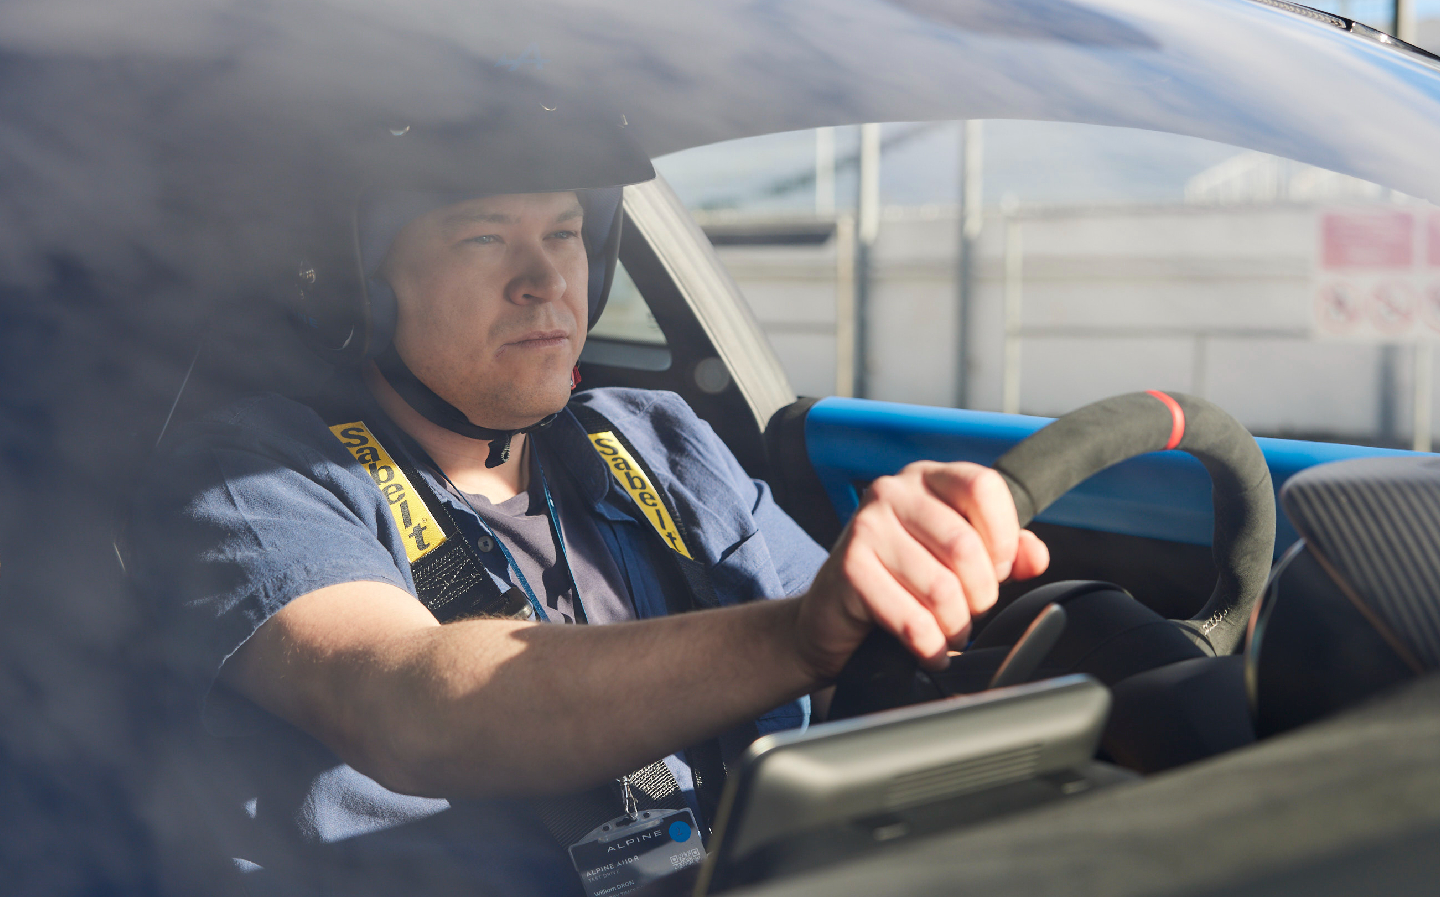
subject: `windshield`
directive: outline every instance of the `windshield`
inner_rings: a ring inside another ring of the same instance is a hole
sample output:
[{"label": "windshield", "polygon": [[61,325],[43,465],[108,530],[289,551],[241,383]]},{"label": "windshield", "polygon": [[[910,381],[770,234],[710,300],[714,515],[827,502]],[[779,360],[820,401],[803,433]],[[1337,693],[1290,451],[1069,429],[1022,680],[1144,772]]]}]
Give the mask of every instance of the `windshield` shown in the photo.
[{"label": "windshield", "polygon": [[[862,163],[861,127],[769,135],[673,154],[657,164],[716,242],[802,395],[837,395],[1053,416],[1114,393],[1155,388],[1171,389],[1215,400],[1258,434],[1428,448],[1434,376],[1429,347],[1440,335],[1440,208],[1390,187],[1263,152],[1175,134],[1069,123],[995,120],[887,124],[879,128],[877,224],[863,270],[853,271]],[[816,239],[795,239],[807,224]]]},{"label": "windshield", "polygon": [[[486,189],[562,190],[625,181],[608,163],[652,159],[689,207],[751,309],[682,326],[653,312],[652,297],[684,292],[659,276],[709,260],[703,240],[672,256],[623,253],[609,310],[594,332],[594,385],[693,386],[702,418],[733,394],[735,360],[706,341],[715,320],[739,333],[753,311],[796,391],[1051,416],[1112,392],[1156,387],[1200,394],[1232,410],[1260,434],[1428,447],[1440,312],[1440,68],[1365,32],[1252,0],[796,0],[792,2],[412,1],[17,0],[0,5],[0,582],[0,805],[6,812],[0,862],[15,893],[198,893],[232,865],[193,816],[182,764],[164,733],[171,711],[154,611],[128,580],[125,513],[157,444],[174,422],[258,389],[311,389],[332,373],[296,336],[298,273],[333,249],[354,250],[349,214],[377,159],[406,134],[483,135],[515,164]],[[545,120],[605,123],[607,140],[593,145],[591,125],[556,125],[536,153],[506,142],[514,116]],[[443,145],[429,163],[472,170],[474,141]],[[1335,0],[1327,9],[1383,27],[1377,2]],[[1435,48],[1436,2],[1416,0],[1417,41]],[[720,272],[690,278],[731,303]],[[759,452],[762,421],[741,419]],[[578,160],[560,176],[545,160]]]}]

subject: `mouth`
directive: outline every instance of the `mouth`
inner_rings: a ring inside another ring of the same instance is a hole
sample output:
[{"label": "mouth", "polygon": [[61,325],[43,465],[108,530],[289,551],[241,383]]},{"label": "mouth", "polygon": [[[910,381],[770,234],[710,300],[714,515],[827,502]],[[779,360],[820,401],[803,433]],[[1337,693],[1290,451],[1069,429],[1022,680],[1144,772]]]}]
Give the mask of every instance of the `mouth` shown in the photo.
[{"label": "mouth", "polygon": [[545,331],[534,331],[523,335],[518,339],[506,343],[506,348],[527,349],[543,349],[557,347],[567,343],[569,339],[568,332],[563,330],[549,330]]}]

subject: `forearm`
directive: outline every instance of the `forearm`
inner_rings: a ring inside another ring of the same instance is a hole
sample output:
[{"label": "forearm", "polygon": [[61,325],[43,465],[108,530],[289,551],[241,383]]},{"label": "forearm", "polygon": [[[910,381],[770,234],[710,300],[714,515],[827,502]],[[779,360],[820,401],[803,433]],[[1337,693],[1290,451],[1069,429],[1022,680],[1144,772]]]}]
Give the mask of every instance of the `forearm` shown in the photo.
[{"label": "forearm", "polygon": [[1007,487],[999,475],[972,465],[923,462],[875,482],[805,597],[612,626],[566,626],[480,620],[441,626],[412,595],[390,584],[351,581],[295,598],[256,632],[221,671],[225,680],[264,707],[319,738],[352,765],[395,790],[434,795],[520,795],[573,790],[625,773],[830,683],[874,625],[884,627],[926,662],[943,666],[949,645],[964,641],[973,615],[993,605],[1000,579],[1035,577],[1049,562],[1043,544],[1018,527]]},{"label": "forearm", "polygon": [[332,668],[334,676],[347,677],[352,700],[344,741],[355,753],[346,759],[400,791],[447,796],[525,794],[574,790],[617,776],[718,733],[810,691],[819,684],[800,661],[795,646],[796,602],[791,599],[605,627],[577,627],[480,620],[433,627],[407,634],[386,646],[386,658],[364,658],[348,672],[344,663]]}]

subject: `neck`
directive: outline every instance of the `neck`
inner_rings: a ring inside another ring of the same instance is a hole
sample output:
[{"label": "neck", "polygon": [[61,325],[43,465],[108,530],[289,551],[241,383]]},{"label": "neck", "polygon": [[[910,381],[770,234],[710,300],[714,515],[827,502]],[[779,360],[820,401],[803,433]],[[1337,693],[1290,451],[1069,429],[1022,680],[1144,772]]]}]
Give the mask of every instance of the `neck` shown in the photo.
[{"label": "neck", "polygon": [[489,455],[491,441],[462,436],[436,425],[411,408],[390,385],[372,362],[366,364],[363,374],[366,385],[381,407],[400,428],[417,442],[457,488],[466,493],[481,495],[493,503],[504,501],[524,491],[529,485],[529,447],[527,434],[517,432],[512,438],[509,459],[495,468],[486,468],[485,463]]}]

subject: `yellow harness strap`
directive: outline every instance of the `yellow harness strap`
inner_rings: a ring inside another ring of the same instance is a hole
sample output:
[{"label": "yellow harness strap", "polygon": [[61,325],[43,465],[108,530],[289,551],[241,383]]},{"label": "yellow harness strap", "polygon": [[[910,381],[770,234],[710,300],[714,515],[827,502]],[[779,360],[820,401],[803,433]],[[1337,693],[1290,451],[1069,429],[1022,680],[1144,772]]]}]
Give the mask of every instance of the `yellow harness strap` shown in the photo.
[{"label": "yellow harness strap", "polygon": [[647,520],[667,544],[678,553],[688,559],[693,559],[681,536],[680,532],[656,489],[651,484],[648,476],[611,430],[587,434],[590,440],[619,484],[641,508]]},{"label": "yellow harness strap", "polygon": [[[331,426],[330,430],[365,468],[386,498],[393,518],[404,537],[407,558],[413,564],[447,541],[440,525],[432,516],[419,492],[361,420]],[[611,430],[587,434],[590,440],[616,480],[644,512],[644,516],[666,544],[679,554],[693,560],[679,529],[646,472]]]},{"label": "yellow harness strap", "polygon": [[446,538],[439,523],[432,517],[422,496],[361,420],[330,426],[331,431],[365,468],[387,499],[390,512],[403,536],[408,560],[412,565],[445,542]]}]

